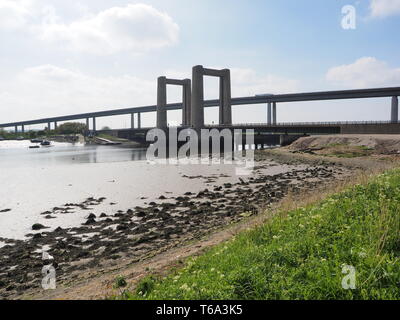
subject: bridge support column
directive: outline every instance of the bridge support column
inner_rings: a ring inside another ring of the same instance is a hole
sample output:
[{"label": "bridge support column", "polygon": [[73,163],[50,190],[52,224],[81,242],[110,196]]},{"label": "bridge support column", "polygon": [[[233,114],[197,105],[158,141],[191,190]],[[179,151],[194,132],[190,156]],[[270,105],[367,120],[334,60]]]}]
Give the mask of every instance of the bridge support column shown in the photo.
[{"label": "bridge support column", "polygon": [[89,118],[86,118],[86,127],[88,131],[90,127],[89,121]]},{"label": "bridge support column", "polygon": [[93,117],[93,130],[95,133],[96,129],[96,119],[97,118]]},{"label": "bridge support column", "polygon": [[18,131],[18,126],[15,126],[15,133],[19,132]]},{"label": "bridge support column", "polygon": [[138,113],[137,116],[138,125],[138,129],[142,128],[141,127],[141,113]]},{"label": "bridge support column", "polygon": [[273,102],[273,112],[272,110],[273,116],[273,124],[276,125],[277,123],[277,109],[276,102]]},{"label": "bridge support column", "polygon": [[56,122],[54,122],[54,129],[56,130],[58,127],[58,123]]},{"label": "bridge support column", "polygon": [[397,123],[399,119],[398,118],[398,98],[397,96],[393,96],[392,98],[391,111],[391,122],[396,123]]},{"label": "bridge support column", "polygon": [[22,129],[22,133],[25,133],[25,126],[23,124],[21,128]]},{"label": "bridge support column", "polygon": [[166,129],[167,127],[167,112],[166,108],[167,102],[167,91],[166,93],[167,78],[163,76],[158,78],[157,99],[157,128],[162,129]]},{"label": "bridge support column", "polygon": [[134,113],[131,113],[131,129],[134,129],[135,128],[134,123]]},{"label": "bridge support column", "polygon": [[51,129],[51,124],[49,121],[48,124],[47,130],[50,131]]},{"label": "bridge support column", "polygon": [[192,113],[191,106],[191,94],[192,96],[191,89],[191,81],[190,79],[187,79],[183,80],[183,90],[182,88],[183,95],[182,100],[183,104],[182,115],[182,124],[185,126],[190,126],[191,122],[191,111]]},{"label": "bridge support column", "polygon": [[228,69],[224,69],[223,71],[224,75],[220,78],[220,82],[222,83],[221,88],[222,86],[222,92],[220,92],[221,106],[223,114],[222,124],[227,125],[231,125],[232,123],[232,116],[231,95],[231,79],[230,70]]},{"label": "bridge support column", "polygon": [[270,125],[272,124],[272,104],[270,103],[268,103],[267,110],[267,124]]},{"label": "bridge support column", "polygon": [[195,66],[192,70],[192,101],[191,106],[192,104],[191,120],[192,126],[197,129],[204,127],[204,70],[203,66]]}]

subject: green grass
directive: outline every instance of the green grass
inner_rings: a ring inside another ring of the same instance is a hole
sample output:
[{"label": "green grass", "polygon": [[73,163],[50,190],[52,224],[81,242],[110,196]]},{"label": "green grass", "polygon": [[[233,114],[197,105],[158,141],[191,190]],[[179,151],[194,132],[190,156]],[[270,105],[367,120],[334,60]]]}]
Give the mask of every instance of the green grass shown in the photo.
[{"label": "green grass", "polygon": [[330,144],[326,146],[325,146],[323,150],[322,151],[317,154],[319,154],[332,157],[347,158],[352,158],[363,157],[371,155],[374,149],[372,149],[366,146],[352,146],[344,144]]},{"label": "green grass", "polygon": [[[269,222],[255,229],[241,233],[229,241],[213,248],[201,256],[188,260],[182,269],[172,271],[166,278],[146,277],[138,286],[136,292],[123,294],[122,299],[290,299],[400,299],[400,169],[395,169],[374,178],[364,185],[356,185],[319,203],[287,212],[280,212]],[[346,290],[342,288],[342,279],[346,276],[342,272],[343,265],[353,266],[356,271],[356,289]]]}]

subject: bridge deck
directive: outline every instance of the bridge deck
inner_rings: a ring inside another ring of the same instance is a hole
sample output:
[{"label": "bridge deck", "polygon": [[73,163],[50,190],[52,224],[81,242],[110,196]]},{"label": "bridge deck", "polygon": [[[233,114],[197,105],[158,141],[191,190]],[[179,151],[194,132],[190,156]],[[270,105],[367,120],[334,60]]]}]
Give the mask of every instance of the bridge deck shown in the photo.
[{"label": "bridge deck", "polygon": [[[387,88],[379,88],[352,90],[330,91],[301,93],[270,95],[262,95],[237,98],[232,98],[232,105],[245,105],[260,104],[277,102],[297,102],[306,101],[329,100],[349,99],[374,98],[400,96],[400,87],[391,87]],[[111,110],[86,113],[55,117],[44,118],[40,119],[14,122],[0,124],[0,128],[50,123],[84,119],[121,115],[128,114],[154,112],[157,110],[156,105],[148,106],[129,108]],[[220,100],[208,100],[204,102],[204,107],[214,107],[219,106]],[[167,104],[167,110],[175,110],[182,109],[182,103]]]}]

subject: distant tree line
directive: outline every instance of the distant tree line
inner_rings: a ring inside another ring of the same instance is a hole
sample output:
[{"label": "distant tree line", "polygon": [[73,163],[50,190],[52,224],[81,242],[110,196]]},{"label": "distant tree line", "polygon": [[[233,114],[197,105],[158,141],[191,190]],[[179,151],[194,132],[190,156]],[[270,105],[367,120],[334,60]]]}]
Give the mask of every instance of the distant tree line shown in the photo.
[{"label": "distant tree line", "polygon": [[87,125],[82,123],[76,122],[67,122],[60,125],[54,130],[42,130],[36,131],[32,130],[24,132],[25,133],[20,132],[16,133],[12,131],[7,131],[1,128],[0,129],[0,138],[9,139],[15,139],[19,137],[28,138],[30,139],[50,135],[59,134],[63,134],[67,135],[72,134],[83,134],[87,129]]}]

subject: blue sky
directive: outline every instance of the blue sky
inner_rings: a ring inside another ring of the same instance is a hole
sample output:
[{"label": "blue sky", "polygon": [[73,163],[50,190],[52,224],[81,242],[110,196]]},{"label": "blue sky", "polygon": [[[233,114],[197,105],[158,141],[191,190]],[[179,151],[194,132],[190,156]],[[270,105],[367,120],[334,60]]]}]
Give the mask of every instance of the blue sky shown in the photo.
[{"label": "blue sky", "polygon": [[[116,108],[156,104],[156,78],[161,75],[190,78],[192,66],[199,64],[209,67],[232,68],[232,96],[260,94],[393,86],[400,86],[400,43],[398,33],[400,29],[400,0],[363,0],[359,1],[341,0],[229,0],[153,0],[149,1],[109,0],[66,1],[34,0],[0,0],[0,63],[2,70],[0,77],[0,94],[1,122],[13,121]],[[300,103],[278,105],[278,121],[386,120],[389,116],[390,102],[387,98],[374,100]],[[265,105],[234,108],[234,122],[261,122],[265,120]],[[356,10],[356,30],[342,29],[342,8],[351,4]],[[127,117],[99,119],[99,125],[122,127],[130,125]],[[206,98],[217,97],[217,79],[206,78]],[[174,87],[168,91],[168,102],[179,101],[180,91]],[[216,110],[208,110],[206,116],[206,121],[218,121]],[[172,124],[179,122],[179,112],[169,113],[169,120]],[[151,125],[155,115],[149,115],[144,118],[145,124]]]}]

